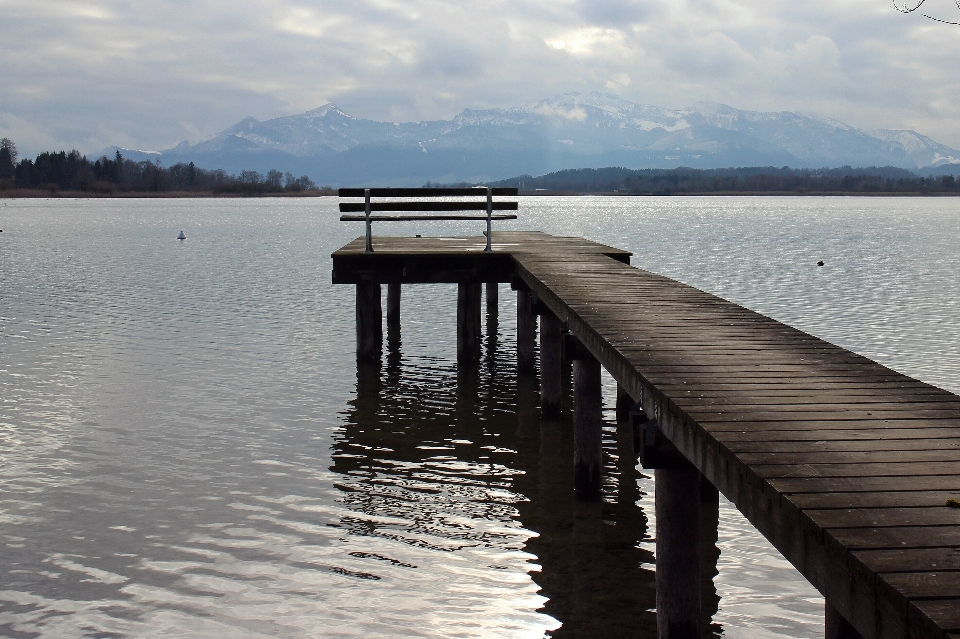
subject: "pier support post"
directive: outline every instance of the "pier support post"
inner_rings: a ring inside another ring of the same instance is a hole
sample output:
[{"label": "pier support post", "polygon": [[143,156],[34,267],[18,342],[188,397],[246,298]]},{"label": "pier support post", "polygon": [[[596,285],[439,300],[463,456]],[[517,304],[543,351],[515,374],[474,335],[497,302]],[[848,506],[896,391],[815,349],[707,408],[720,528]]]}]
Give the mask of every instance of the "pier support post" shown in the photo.
[{"label": "pier support post", "polygon": [[488,365],[492,371],[496,365],[496,352],[498,343],[499,319],[499,309],[497,305],[491,306],[487,305],[486,322],[485,328],[486,332],[485,347]]},{"label": "pier support post", "polygon": [[533,312],[533,293],[528,289],[522,288],[517,291],[517,336],[518,368],[520,372],[525,373],[533,372],[535,367],[534,354],[536,335],[536,317]]},{"label": "pier support post", "polygon": [[602,397],[600,363],[590,355],[574,361],[573,365],[574,407],[574,477],[577,499],[595,499],[600,496],[601,488],[602,446]]},{"label": "pier support post", "polygon": [[825,639],[863,639],[861,634],[843,617],[837,609],[832,606],[829,600],[825,600]]},{"label": "pier support post", "polygon": [[499,284],[496,282],[487,282],[485,286],[486,290],[486,306],[488,312],[497,310],[499,302],[498,296],[499,288]]},{"label": "pier support post", "polygon": [[700,547],[699,560],[701,590],[700,603],[700,632],[706,636],[714,615],[718,612],[719,598],[714,580],[718,573],[717,565],[721,550],[717,547],[719,520],[719,490],[701,473],[699,494],[700,500],[700,536],[699,543]]},{"label": "pier support post", "polygon": [[617,393],[616,398],[616,416],[617,422],[625,422],[630,420],[630,412],[635,402],[621,385],[618,382],[616,388]]},{"label": "pier support post", "polygon": [[458,359],[462,361],[474,361],[479,359],[481,338],[481,301],[482,291],[480,283],[459,283],[458,288],[457,313],[457,326],[458,330],[457,341]]},{"label": "pier support post", "polygon": [[380,359],[383,337],[382,324],[381,288],[379,283],[365,282],[357,283],[356,308],[357,356],[360,361],[368,362]]},{"label": "pier support post", "polygon": [[562,324],[559,318],[552,313],[547,313],[541,316],[541,351],[540,355],[541,373],[541,414],[544,419],[551,420],[556,420],[560,417],[562,405],[562,345],[563,341],[562,330]]},{"label": "pier support post", "polygon": [[400,282],[388,282],[387,309],[387,326],[400,326],[400,312],[401,286]]},{"label": "pier support post", "polygon": [[656,550],[656,608],[658,639],[699,639],[701,585],[699,575],[700,554],[699,549],[700,473],[688,463],[681,467],[655,470]]}]

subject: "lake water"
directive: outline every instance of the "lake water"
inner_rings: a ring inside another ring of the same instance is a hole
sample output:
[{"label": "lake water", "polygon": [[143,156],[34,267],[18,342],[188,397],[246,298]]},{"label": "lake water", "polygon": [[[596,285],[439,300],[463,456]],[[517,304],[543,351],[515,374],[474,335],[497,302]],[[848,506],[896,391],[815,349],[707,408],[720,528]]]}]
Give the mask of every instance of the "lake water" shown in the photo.
[{"label": "lake water", "polygon": [[[83,200],[0,200],[0,637],[654,637],[653,481],[617,448],[613,381],[605,374],[605,487],[601,504],[573,501],[571,424],[540,425],[535,385],[518,382],[514,369],[515,299],[502,285],[499,315],[486,318],[483,360],[476,371],[457,371],[454,285],[405,287],[402,334],[393,336],[381,370],[357,369],[354,358],[353,287],[331,285],[329,253],[362,232],[362,226],[337,222],[336,198],[315,199]],[[520,220],[508,227],[582,236],[634,251],[633,263],[715,293],[951,391],[960,392],[960,199],[868,198],[543,198],[522,198]],[[822,637],[823,599],[721,497],[716,577],[703,590],[716,608],[710,631],[726,637]],[[429,226],[379,225],[376,233],[480,234],[478,223],[435,223]]]}]

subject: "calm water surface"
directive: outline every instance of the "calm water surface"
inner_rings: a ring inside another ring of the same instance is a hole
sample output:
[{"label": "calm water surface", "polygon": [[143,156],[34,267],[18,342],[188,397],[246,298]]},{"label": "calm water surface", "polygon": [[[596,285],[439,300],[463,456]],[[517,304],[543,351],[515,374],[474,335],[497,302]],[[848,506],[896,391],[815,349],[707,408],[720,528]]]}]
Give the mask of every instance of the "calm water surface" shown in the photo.
[{"label": "calm water surface", "polygon": [[[405,287],[402,335],[391,334],[381,369],[355,367],[352,289],[330,285],[330,253],[363,230],[337,221],[335,198],[276,200],[8,200],[0,203],[0,612],[0,637],[654,637],[653,483],[618,446],[612,410],[606,411],[604,499],[599,505],[572,500],[570,423],[540,424],[536,382],[518,381],[514,371],[514,299],[503,285],[499,315],[487,316],[484,356],[478,368],[458,371],[455,355],[455,286]],[[634,251],[633,263],[725,297],[952,391],[960,393],[960,199],[704,198],[525,198],[517,227],[583,236]],[[822,637],[822,598],[721,498],[718,541],[702,557],[718,574],[703,584],[704,598],[716,608],[709,632],[728,637]],[[436,223],[430,228],[382,224],[377,233],[480,233],[468,223]],[[612,409],[614,383],[605,376],[605,399]],[[182,226],[189,240],[173,239]]]}]

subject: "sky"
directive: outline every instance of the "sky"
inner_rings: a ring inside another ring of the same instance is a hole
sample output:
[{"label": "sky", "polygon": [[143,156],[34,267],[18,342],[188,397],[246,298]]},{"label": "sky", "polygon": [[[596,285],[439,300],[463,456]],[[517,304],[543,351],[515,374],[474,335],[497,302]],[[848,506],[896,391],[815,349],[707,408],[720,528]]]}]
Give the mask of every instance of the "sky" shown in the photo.
[{"label": "sky", "polygon": [[862,129],[912,129],[960,149],[960,27],[924,18],[921,13],[960,23],[960,10],[954,0],[928,0],[915,13],[899,13],[888,0],[423,0],[101,0],[0,0],[0,136],[10,137],[26,157],[44,150],[77,149],[91,155],[110,145],[147,150],[167,149],[184,140],[197,143],[249,116],[262,120],[299,113],[329,102],[356,117],[388,121],[448,119],[464,109],[506,108],[570,91],[604,91],[640,103],[680,109],[703,99],[749,110],[791,111],[828,117]]}]

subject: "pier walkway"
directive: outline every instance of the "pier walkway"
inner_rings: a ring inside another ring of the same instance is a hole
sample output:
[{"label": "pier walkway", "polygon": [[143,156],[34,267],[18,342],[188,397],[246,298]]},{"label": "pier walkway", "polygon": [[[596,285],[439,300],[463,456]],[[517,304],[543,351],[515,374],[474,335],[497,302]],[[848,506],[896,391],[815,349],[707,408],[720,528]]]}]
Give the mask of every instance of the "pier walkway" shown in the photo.
[{"label": "pier walkway", "polygon": [[[684,510],[684,486],[693,486],[685,472],[694,469],[716,487],[827,599],[827,637],[960,638],[960,508],[949,507],[948,500],[960,498],[960,398],[764,316],[694,288],[629,265],[630,253],[589,241],[530,232],[494,232],[492,253],[484,253],[485,238],[374,238],[374,253],[365,254],[363,237],[333,253],[334,283],[358,284],[358,356],[369,356],[379,327],[368,318],[379,313],[379,284],[392,284],[398,306],[400,283],[448,282],[460,284],[458,327],[467,336],[458,341],[468,356],[481,283],[512,282],[519,294],[518,349],[522,368],[529,315],[541,315],[541,382],[546,410],[560,352],[581,365],[574,368],[575,419],[598,419],[589,394],[599,387],[599,365],[605,367],[648,419],[641,438],[656,472],[658,525],[683,528],[697,511]],[[658,617],[692,604],[662,601],[660,597],[682,599],[659,574],[678,573],[675,591],[683,582],[683,544],[660,547],[665,529],[657,529]],[[590,443],[579,442],[576,473],[585,473],[581,487],[596,481]],[[693,636],[678,620],[670,636]],[[649,447],[659,447],[666,462],[658,464]],[[672,446],[683,457],[669,462]]]}]

